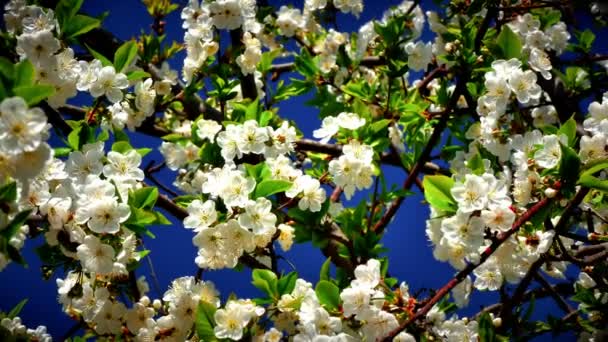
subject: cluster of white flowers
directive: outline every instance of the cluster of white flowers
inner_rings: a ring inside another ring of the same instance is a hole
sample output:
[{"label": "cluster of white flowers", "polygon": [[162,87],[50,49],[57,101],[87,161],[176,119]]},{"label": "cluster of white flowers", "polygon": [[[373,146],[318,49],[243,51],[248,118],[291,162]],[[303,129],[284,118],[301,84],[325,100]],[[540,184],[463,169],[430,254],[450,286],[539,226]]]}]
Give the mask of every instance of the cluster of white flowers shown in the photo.
[{"label": "cluster of white flowers", "polygon": [[[190,82],[195,72],[212,56],[219,50],[219,45],[214,39],[214,28],[231,30],[242,27],[244,31],[250,34],[256,34],[260,32],[261,26],[255,19],[255,1],[249,0],[220,0],[212,2],[208,2],[197,0],[190,0],[187,6],[182,10],[181,17],[184,21],[183,26],[187,31],[184,37],[187,52],[182,74],[185,81]],[[244,75],[252,72],[251,64],[257,64],[256,57],[258,51],[253,49],[254,42],[247,42],[251,37],[245,37],[245,45],[252,45],[252,49],[238,65],[246,65]]]},{"label": "cluster of white flowers", "polygon": [[27,328],[22,322],[20,317],[16,317],[12,318],[4,317],[0,322],[0,327],[10,334],[9,336],[3,335],[4,338],[18,340],[36,341],[45,342],[52,342],[52,336],[47,332],[47,328],[44,326],[39,326],[35,329]]},{"label": "cluster of white flowers", "polygon": [[334,6],[342,12],[345,13],[351,13],[356,16],[358,17],[359,15],[363,10],[363,1],[361,0],[333,0],[332,2]]},{"label": "cluster of white flowers", "polygon": [[191,277],[183,277],[173,280],[169,290],[164,293],[162,300],[156,299],[152,301],[146,294],[149,289],[147,282],[143,276],[137,280],[137,286],[141,297],[129,308],[119,301],[113,288],[107,283],[97,281],[94,277],[82,276],[75,272],[70,272],[65,279],[57,279],[59,300],[66,312],[72,316],[81,318],[100,335],[110,334],[115,335],[123,333],[125,328],[135,336],[136,341],[147,341],[162,337],[174,341],[185,340],[194,323],[199,302],[204,301],[215,307],[220,307],[219,293],[212,282],[198,281]]},{"label": "cluster of white flowers", "polygon": [[565,23],[561,22],[555,24],[543,31],[541,29],[541,21],[529,13],[527,13],[522,16],[519,16],[513,21],[508,24],[512,31],[518,34],[524,43],[523,48],[524,53],[527,53],[529,57],[528,64],[533,70],[538,72],[546,79],[552,79],[551,73],[552,67],[550,59],[546,50],[551,50],[559,55],[566,49],[570,35],[566,27]]},{"label": "cluster of white flowers", "polygon": [[242,55],[238,56],[236,61],[241,69],[242,74],[246,75],[253,74],[256,70],[257,65],[261,59],[262,54],[261,49],[261,42],[256,38],[249,32],[246,32],[243,36],[243,41],[245,48],[245,50]]},{"label": "cluster of white flowers", "polygon": [[327,143],[333,136],[337,134],[340,128],[351,130],[355,130],[365,125],[366,122],[364,118],[360,118],[356,113],[343,112],[335,116],[328,116],[324,118],[322,122],[321,127],[313,132],[313,136],[318,139],[322,139],[319,141],[322,143]]},{"label": "cluster of white flowers", "polygon": [[583,128],[591,135],[583,135],[580,141],[580,157],[582,162],[586,163],[608,158],[608,92],[603,94],[602,103],[595,101],[588,106],[589,115],[583,122]]},{"label": "cluster of white flowers", "polygon": [[[52,158],[52,150],[46,141],[49,137],[49,126],[44,112],[39,108],[29,108],[22,97],[11,97],[3,100],[0,104],[0,186],[8,185],[13,180],[18,181],[17,203],[6,203],[6,209],[0,211],[0,231],[6,229],[11,221],[21,211],[45,202],[45,195],[37,196],[37,190],[49,186],[43,181],[35,181],[42,174]],[[7,242],[14,248],[18,250],[22,248],[29,231],[29,225],[23,225],[10,238]],[[10,261],[10,257],[0,252],[0,271],[4,269]]]},{"label": "cluster of white flowers", "polygon": [[[134,86],[134,92],[135,98],[131,101],[128,100],[122,101],[122,92],[119,92],[121,95],[114,100],[110,99],[108,91],[106,95],[114,104],[108,107],[109,115],[103,123],[108,127],[112,127],[116,129],[123,129],[126,125],[129,130],[133,131],[142,124],[144,120],[155,114],[155,101],[157,94],[157,89],[162,89],[166,84],[162,85],[163,82],[171,84],[172,81],[166,79],[159,82],[155,82],[150,78],[143,81],[137,81]],[[101,73],[105,68],[110,73],[115,72],[112,66],[102,68]],[[91,94],[95,96],[93,89],[91,87]],[[125,77],[125,84],[124,88],[128,87]]]},{"label": "cluster of white flowers", "polygon": [[337,159],[330,161],[328,169],[336,185],[342,188],[347,199],[351,198],[355,191],[369,188],[373,184],[374,167],[373,160],[374,152],[372,147],[361,143],[356,140],[354,140],[343,146],[342,150],[343,154]]},{"label": "cluster of white flowers", "polygon": [[[225,130],[218,133],[216,140],[217,144],[221,147],[221,154],[227,163],[233,163],[235,157],[240,158],[247,154],[259,154],[263,155],[267,158],[271,158],[290,153],[294,151],[293,145],[296,139],[296,133],[295,128],[289,125],[285,120],[280,127],[276,129],[270,126],[260,127],[256,120],[247,120],[242,125],[228,124]],[[199,134],[211,136],[215,134],[216,127],[210,126],[205,126],[213,132]]]},{"label": "cluster of white flowers", "polygon": [[287,7],[288,6],[281,6],[277,14],[276,24],[279,29],[281,34],[287,37],[291,37],[295,35],[296,30],[303,28],[305,22],[301,12],[299,9]]},{"label": "cluster of white flowers", "polygon": [[336,61],[339,47],[347,42],[348,38],[346,34],[338,32],[332,29],[330,29],[324,40],[320,40],[318,44],[313,49],[319,56],[319,66],[320,70],[324,73],[328,73],[337,68]]},{"label": "cluster of white flowers", "polygon": [[[531,112],[535,127],[541,127],[558,122],[554,106],[548,105],[542,106],[543,94],[533,70],[523,70],[519,59],[493,61],[491,70],[485,74],[485,94],[478,98],[477,111],[481,122],[473,124],[465,135],[472,140],[467,152],[457,152],[451,164],[456,182],[450,191],[458,206],[456,213],[449,217],[432,207],[431,218],[427,222],[427,235],[435,246],[434,254],[437,259],[450,262],[453,267],[461,270],[469,262],[478,262],[480,254],[491,243],[490,236],[510,229],[517,215],[524,212],[528,204],[533,203],[545,196],[553,197],[557,191],[541,172],[556,167],[562,158],[562,146],[568,143],[565,135],[543,134],[539,129],[516,134],[510,129],[515,116],[507,110],[513,104],[536,106]],[[516,284],[525,274],[530,265],[549,249],[553,241],[554,231],[538,231],[518,234],[507,239],[490,258],[474,271],[476,278],[472,285],[479,290],[498,290],[505,280]],[[551,65],[539,68],[539,58],[547,58],[545,50],[550,49],[558,53],[562,53],[569,38],[563,23],[558,23],[544,32],[540,31],[540,21],[528,14],[509,23],[509,27],[522,38],[530,55],[529,66],[549,80]],[[607,138],[603,137],[597,147],[591,147],[592,137],[583,137],[581,143],[581,157],[583,161],[589,160],[587,151],[602,157]],[[510,161],[510,167],[503,166],[502,171],[495,173],[490,160],[478,157],[482,148],[496,156],[501,163]],[[565,262],[558,262],[545,272],[556,277],[562,277],[566,266]],[[442,31],[442,24],[433,19],[435,31]],[[597,111],[602,105],[596,102],[589,107]],[[466,297],[468,292],[460,289],[458,297]],[[478,162],[475,171],[470,161],[477,158]]]}]

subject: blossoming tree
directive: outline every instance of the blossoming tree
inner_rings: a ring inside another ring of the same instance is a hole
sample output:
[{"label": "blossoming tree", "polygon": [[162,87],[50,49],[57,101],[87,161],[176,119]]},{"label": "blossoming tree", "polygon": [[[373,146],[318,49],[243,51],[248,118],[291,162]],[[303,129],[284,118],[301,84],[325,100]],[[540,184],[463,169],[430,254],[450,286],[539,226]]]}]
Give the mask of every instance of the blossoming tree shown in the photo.
[{"label": "blossoming tree", "polygon": [[[365,8],[361,0],[305,0],[303,7],[273,6],[262,0],[191,0],[181,7],[166,0],[143,0],[152,19],[151,31],[123,43],[101,27],[103,20],[80,12],[83,0],[11,0],[5,5],[0,64],[0,271],[10,263],[25,263],[20,250],[29,237],[44,235],[44,244],[37,248],[45,278],[56,278],[59,303],[88,335],[113,340],[397,341],[527,339],[545,333],[571,332],[585,339],[605,334],[608,320],[608,94],[607,55],[597,55],[594,30],[580,28],[581,19],[602,26],[607,21],[604,5],[578,1],[442,0],[438,11],[428,11],[420,1],[405,1],[354,32],[340,32],[335,24],[336,16],[358,16]],[[454,267],[445,286],[426,292],[410,291],[406,279],[391,278],[381,239],[396,213],[413,192],[422,192],[431,211],[425,228],[435,258]],[[166,215],[175,216],[190,231],[198,253],[186,262],[198,265],[199,273],[175,279],[160,299],[148,294],[148,283],[138,267],[148,253],[142,242],[154,235],[151,226],[171,223]],[[278,267],[276,262],[295,243],[313,244],[327,257],[316,285]],[[222,302],[214,284],[203,278],[203,269],[252,268],[252,283],[260,290],[257,298],[230,297]],[[284,116],[283,101],[306,94],[313,97],[309,104],[319,110],[321,126],[308,137]],[[18,317],[21,305],[1,315],[1,340],[52,340],[43,326],[28,330]],[[501,300],[468,317],[458,315],[474,291],[499,291]],[[128,132],[139,132],[161,139],[162,164],[142,166],[142,157],[150,151]],[[166,14],[181,10],[183,42],[170,44],[163,40]],[[550,297],[562,311],[543,320],[531,319],[535,299]],[[401,188],[387,189],[383,165],[401,167],[407,174]],[[174,188],[162,183],[153,174],[163,167],[175,171]],[[90,94],[91,102],[84,106],[69,104],[78,93]],[[182,49],[186,57],[174,71],[168,63]],[[434,41],[422,41],[422,31],[431,29]]]}]

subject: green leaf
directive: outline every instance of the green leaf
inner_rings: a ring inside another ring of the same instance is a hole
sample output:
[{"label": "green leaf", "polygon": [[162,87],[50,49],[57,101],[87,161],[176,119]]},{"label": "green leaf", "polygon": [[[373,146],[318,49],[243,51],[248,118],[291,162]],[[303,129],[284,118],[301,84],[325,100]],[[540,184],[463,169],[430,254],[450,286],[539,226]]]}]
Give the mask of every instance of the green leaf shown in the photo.
[{"label": "green leaf", "polygon": [[277,277],[272,271],[268,270],[258,269],[254,269],[252,273],[252,277],[253,279],[252,284],[257,288],[266,293],[269,297],[274,299],[278,299],[279,294],[278,287],[278,282]]},{"label": "green leaf", "polygon": [[124,154],[129,151],[133,149],[133,148],[128,142],[124,141],[117,141],[119,142],[115,142],[112,146],[112,151],[118,152],[119,153]]},{"label": "green leaf", "polygon": [[558,135],[562,134],[566,136],[568,141],[568,146],[573,147],[575,143],[576,139],[576,120],[575,122],[573,115],[572,117],[562,124],[558,131]]},{"label": "green leaf", "polygon": [[584,173],[586,174],[581,175],[580,179],[578,180],[578,184],[585,187],[602,191],[608,193],[608,180],[603,180],[589,174]]},{"label": "green leaf", "polygon": [[8,318],[12,319],[18,316],[27,302],[28,302],[28,298],[21,300],[18,304],[13,307],[8,314]]},{"label": "green leaf", "polygon": [[329,281],[330,279],[330,273],[331,259],[329,256],[324,263],[322,265],[320,272],[319,279]]},{"label": "green leaf", "polygon": [[575,150],[569,147],[564,145],[560,145],[562,153],[559,169],[560,178],[563,184],[562,186],[564,190],[565,189],[573,191],[575,183],[576,183],[579,176],[581,162]]},{"label": "green leaf", "polygon": [[214,328],[215,324],[214,315],[217,309],[213,304],[201,300],[198,305],[195,322],[196,332],[200,341],[215,341],[219,340],[215,337]]},{"label": "green leaf", "polygon": [[14,85],[15,87],[32,86],[34,83],[35,69],[33,65],[30,61],[26,59],[17,64],[15,68],[15,80]]},{"label": "green leaf", "polygon": [[263,197],[267,197],[274,194],[278,193],[283,192],[291,188],[292,184],[291,182],[283,180],[278,180],[266,179],[257,184],[254,193],[254,198]]},{"label": "green leaf", "polygon": [[259,163],[254,165],[246,163],[244,165],[247,176],[248,176],[254,179],[258,183],[262,181],[271,177],[271,173],[270,170],[266,164],[267,163]]},{"label": "green leaf", "polygon": [[13,237],[26,222],[32,210],[24,210],[15,215],[15,216],[9,223],[6,228],[0,231],[0,236],[4,237],[8,241]]},{"label": "green leaf", "polygon": [[479,319],[478,323],[478,327],[479,335],[480,342],[491,342],[496,340],[496,336],[493,323],[489,313],[484,313]]},{"label": "green leaf", "polygon": [[467,163],[467,167],[472,170],[472,172],[476,175],[481,175],[485,172],[485,168],[483,163],[483,159],[479,153],[477,153],[473,155],[473,156]]},{"label": "green leaf", "polygon": [[135,224],[135,225],[144,226],[150,225],[155,223],[157,219],[156,215],[151,211],[139,208],[132,206],[130,206],[131,213],[126,223]]},{"label": "green leaf", "polygon": [[320,303],[329,311],[338,311],[340,304],[340,291],[337,285],[329,281],[325,280],[320,280],[316,287],[315,291]]},{"label": "green leaf", "polygon": [[303,75],[308,77],[312,77],[316,76],[319,71],[316,63],[313,57],[309,54],[307,50],[303,48],[300,54],[295,56],[294,63],[295,69]]},{"label": "green leaf", "polygon": [[377,134],[385,129],[391,122],[392,121],[387,119],[383,119],[373,123],[370,128],[373,135],[377,135]]},{"label": "green leaf", "polygon": [[502,57],[506,59],[517,58],[521,57],[522,48],[522,44],[518,35],[513,32],[506,24],[501,27],[501,31],[497,38],[497,44],[500,48],[502,52]]},{"label": "green leaf", "polygon": [[55,8],[55,15],[62,30],[60,31],[64,31],[66,25],[78,12],[81,7],[84,0],[60,0],[57,4]]},{"label": "green leaf", "polygon": [[578,39],[580,48],[585,52],[589,52],[591,49],[596,37],[595,35],[590,29],[586,29],[586,30],[578,34]]},{"label": "green leaf", "polygon": [[423,183],[425,199],[435,208],[447,213],[456,213],[457,205],[450,191],[454,184],[454,181],[449,177],[442,175],[428,175],[424,177]]},{"label": "green leaf", "polygon": [[14,65],[10,60],[5,57],[0,56],[0,75],[4,76],[7,80],[13,80],[15,76],[15,67]]},{"label": "green leaf", "polygon": [[288,294],[292,292],[295,287],[296,281],[298,277],[298,275],[294,270],[286,275],[282,276],[278,281],[278,291],[279,295]]},{"label": "green leaf", "polygon": [[262,111],[258,116],[258,122],[260,126],[267,126],[273,116],[273,112],[271,111],[265,110],[267,111]]},{"label": "green leaf", "polygon": [[77,14],[72,18],[68,21],[64,28],[63,35],[67,38],[74,38],[78,36],[86,33],[101,26],[101,20],[85,15],[81,14]]},{"label": "green leaf", "polygon": [[119,47],[116,51],[114,57],[114,66],[117,72],[122,72],[125,68],[129,66],[136,56],[138,51],[137,44],[134,40],[126,42]]},{"label": "green leaf", "polygon": [[152,211],[156,218],[155,224],[164,225],[171,225],[172,223],[165,215],[158,211]]},{"label": "green leaf", "polygon": [[129,81],[133,81],[141,79],[150,77],[150,74],[144,71],[140,70],[134,70],[126,74]]},{"label": "green leaf", "polygon": [[142,157],[143,157],[150,153],[153,150],[150,148],[139,148],[135,151]]},{"label": "green leaf", "polygon": [[155,204],[159,194],[157,187],[144,187],[133,191],[129,195],[129,199],[128,203],[138,208],[147,209],[153,208]]},{"label": "green leaf", "polygon": [[0,202],[12,202],[16,201],[17,197],[17,183],[13,181],[1,187],[0,188]]},{"label": "green leaf", "polygon": [[107,57],[96,51],[85,43],[85,45],[88,50],[93,56],[94,58],[99,60],[102,64],[104,66],[112,66],[113,64]]},{"label": "green leaf", "polygon": [[22,97],[30,107],[37,104],[41,101],[51,96],[55,93],[55,88],[50,85],[33,85],[31,86],[23,86],[14,88],[13,91],[16,95]]},{"label": "green leaf", "polygon": [[592,175],[597,172],[602,171],[608,169],[608,160],[604,159],[603,160],[599,160],[591,162],[589,162],[585,165],[585,169],[583,170],[583,174],[587,174]]}]

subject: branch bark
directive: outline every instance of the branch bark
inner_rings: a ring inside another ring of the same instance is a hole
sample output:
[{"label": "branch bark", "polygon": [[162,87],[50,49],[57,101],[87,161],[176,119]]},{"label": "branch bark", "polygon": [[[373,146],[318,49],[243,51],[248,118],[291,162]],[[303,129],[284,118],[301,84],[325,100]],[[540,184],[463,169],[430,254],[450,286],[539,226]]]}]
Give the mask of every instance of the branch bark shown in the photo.
[{"label": "branch bark", "polygon": [[501,233],[497,237],[481,254],[479,262],[469,264],[435,293],[435,295],[421,308],[412,316],[398,327],[389,333],[383,340],[388,342],[414,322],[426,315],[436,303],[440,301],[445,295],[461,282],[477,268],[482,264],[509,238],[520,229],[521,226],[523,225],[535,215],[551,203],[550,199],[544,198],[535,204],[517,219],[509,230]]}]

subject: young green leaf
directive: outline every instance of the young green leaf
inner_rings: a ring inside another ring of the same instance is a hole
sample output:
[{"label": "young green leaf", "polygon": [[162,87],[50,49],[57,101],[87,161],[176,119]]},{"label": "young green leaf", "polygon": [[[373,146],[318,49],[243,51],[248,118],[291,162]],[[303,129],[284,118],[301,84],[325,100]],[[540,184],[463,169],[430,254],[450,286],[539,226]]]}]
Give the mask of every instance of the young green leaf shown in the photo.
[{"label": "young green leaf", "polygon": [[20,313],[25,305],[28,301],[27,297],[26,299],[21,300],[18,304],[13,307],[8,314],[8,318],[12,319],[13,318],[17,317]]},{"label": "young green leaf", "polygon": [[457,205],[450,191],[454,184],[454,181],[449,177],[441,175],[428,175],[424,177],[423,183],[425,199],[436,209],[449,213],[453,213],[457,210]]},{"label": "young green leaf", "polygon": [[255,269],[252,273],[252,277],[253,279],[252,284],[257,288],[261,290],[269,296],[270,298],[277,299],[279,294],[278,287],[278,281],[276,275],[272,271],[268,270],[259,269]]},{"label": "young green leaf", "polygon": [[16,95],[22,97],[26,101],[29,106],[33,106],[37,104],[41,101],[51,96],[55,93],[55,88],[50,85],[32,85],[30,86],[22,86],[14,88],[13,91]]},{"label": "young green leaf", "polygon": [[214,317],[217,308],[210,303],[201,300],[198,305],[196,316],[195,324],[196,330],[197,335],[200,341],[217,341],[214,331],[215,322]]},{"label": "young green leaf", "polygon": [[320,303],[329,311],[335,311],[339,309],[340,303],[340,291],[337,285],[329,281],[322,280],[316,285],[315,291]]},{"label": "young green leaf", "polygon": [[101,20],[85,15],[77,14],[67,22],[64,28],[63,35],[67,38],[74,38],[78,36],[86,33],[101,26]]},{"label": "young green leaf", "polygon": [[12,202],[16,200],[17,198],[17,183],[14,181],[0,187],[0,202]]},{"label": "young green leaf", "polygon": [[130,65],[137,55],[138,50],[137,43],[133,40],[126,42],[119,47],[115,53],[114,58],[114,66],[117,72],[123,72],[124,69]]},{"label": "young green leaf", "polygon": [[144,187],[133,191],[129,195],[129,199],[128,203],[138,208],[147,209],[151,209],[155,204],[159,194],[157,187]]},{"label": "young green leaf", "polygon": [[34,82],[35,69],[33,65],[30,61],[26,59],[17,64],[15,68],[15,79],[14,86],[19,87],[32,86]]},{"label": "young green leaf", "polygon": [[501,27],[501,31],[497,38],[497,43],[500,48],[502,52],[502,58],[506,59],[517,58],[521,58],[522,48],[522,44],[518,35],[511,30],[508,25],[504,25]]},{"label": "young green leaf", "polygon": [[288,294],[292,292],[294,290],[296,281],[298,277],[298,274],[294,271],[293,271],[281,277],[278,281],[278,289],[279,295]]},{"label": "young green leaf", "polygon": [[282,180],[274,180],[268,179],[264,180],[257,184],[254,193],[254,198],[263,197],[267,197],[274,194],[278,193],[283,192],[291,188],[292,184],[291,182]]}]

